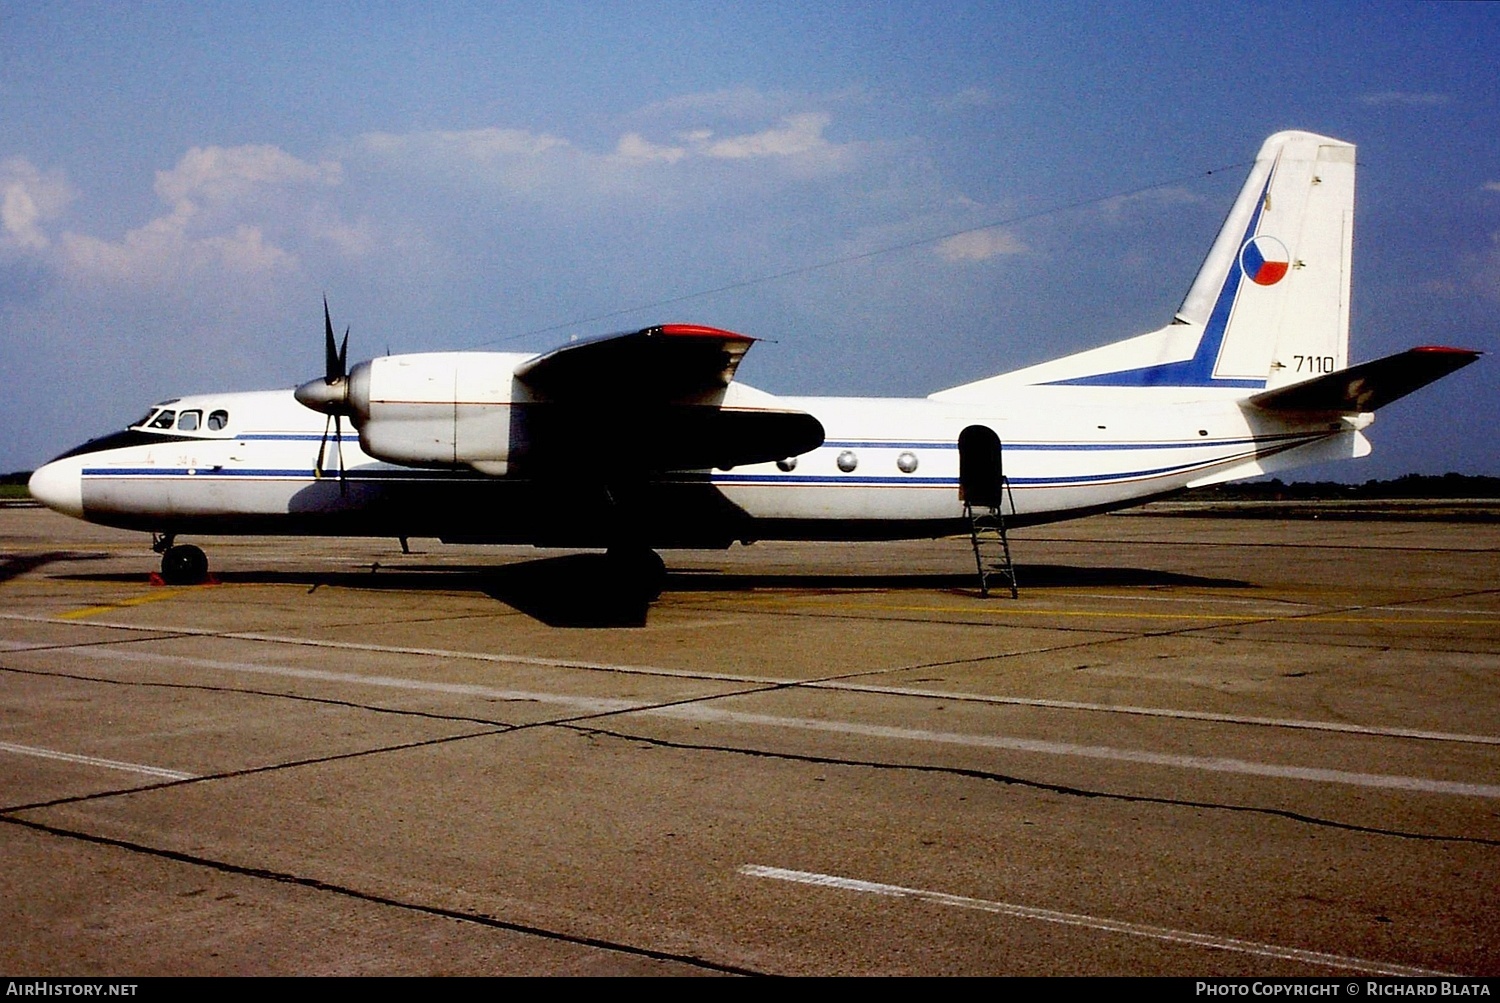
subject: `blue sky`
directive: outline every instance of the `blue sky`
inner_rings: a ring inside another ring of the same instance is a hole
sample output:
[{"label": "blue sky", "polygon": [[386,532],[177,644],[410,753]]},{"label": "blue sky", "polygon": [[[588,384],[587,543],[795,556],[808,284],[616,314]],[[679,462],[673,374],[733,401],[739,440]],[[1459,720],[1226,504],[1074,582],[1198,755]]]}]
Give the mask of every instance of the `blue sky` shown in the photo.
[{"label": "blue sky", "polygon": [[[1171,318],[1263,138],[1285,127],[1322,132],[1359,144],[1352,357],[1361,361],[1421,343],[1500,349],[1500,6],[1487,5],[1287,4],[837,4],[39,4],[0,1],[0,412],[0,470],[27,469],[79,441],[120,427],[153,400],[188,392],[289,386],[321,372],[321,295],[353,330],[351,355],[471,347],[542,350],[566,339],[672,320],[711,324],[762,337],[740,377],[771,392],[916,395],[1154,329]],[[1305,473],[1356,481],[1410,472],[1500,474],[1500,361],[1492,356],[1380,414],[1371,459]],[[765,282],[737,283],[905,245],[914,245]],[[1012,222],[955,240],[914,242],[995,221]]]}]

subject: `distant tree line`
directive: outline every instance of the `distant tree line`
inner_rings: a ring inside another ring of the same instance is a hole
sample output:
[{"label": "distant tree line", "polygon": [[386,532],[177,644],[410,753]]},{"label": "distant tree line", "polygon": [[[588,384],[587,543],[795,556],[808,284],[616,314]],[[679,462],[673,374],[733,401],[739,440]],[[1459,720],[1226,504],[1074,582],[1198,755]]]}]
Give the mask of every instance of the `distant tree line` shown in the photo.
[{"label": "distant tree line", "polygon": [[1286,483],[1278,479],[1217,485],[1192,490],[1179,497],[1188,500],[1217,501],[1379,500],[1384,499],[1500,499],[1500,477],[1465,475],[1450,472],[1442,475],[1409,474],[1390,480],[1370,480],[1358,485],[1326,481]]}]

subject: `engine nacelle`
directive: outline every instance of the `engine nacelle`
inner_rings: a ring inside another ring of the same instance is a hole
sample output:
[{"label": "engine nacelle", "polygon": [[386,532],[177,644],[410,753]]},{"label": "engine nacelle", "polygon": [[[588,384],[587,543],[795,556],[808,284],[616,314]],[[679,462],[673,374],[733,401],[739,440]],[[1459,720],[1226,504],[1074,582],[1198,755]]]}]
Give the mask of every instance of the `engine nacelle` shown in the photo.
[{"label": "engine nacelle", "polygon": [[513,378],[516,367],[533,356],[527,354],[452,352],[387,356],[356,365],[349,375],[348,399],[364,452],[380,460],[408,466],[450,468],[466,466],[497,477],[506,473],[510,459],[514,405],[529,399],[528,389]]},{"label": "engine nacelle", "polygon": [[824,428],[812,415],[778,407],[775,397],[732,383],[732,372],[750,339],[729,332],[683,325],[669,325],[566,346],[542,357],[518,353],[430,353],[381,357],[358,365],[343,377],[341,359],[331,353],[330,376],[297,387],[296,400],[316,411],[352,419],[367,455],[398,465],[435,468],[470,468],[490,476],[610,480],[647,478],[673,471],[699,471],[762,462],[807,452],[823,443]]}]

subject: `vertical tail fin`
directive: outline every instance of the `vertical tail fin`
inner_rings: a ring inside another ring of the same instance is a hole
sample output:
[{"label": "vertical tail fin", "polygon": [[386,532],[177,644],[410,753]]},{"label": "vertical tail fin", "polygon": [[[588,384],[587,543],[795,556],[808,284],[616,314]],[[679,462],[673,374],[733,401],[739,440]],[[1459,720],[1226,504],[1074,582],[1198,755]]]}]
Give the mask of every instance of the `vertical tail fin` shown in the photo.
[{"label": "vertical tail fin", "polygon": [[1288,131],[1267,138],[1237,199],[1171,325],[1148,334],[937,394],[935,398],[970,398],[1005,385],[1054,385],[1231,388],[1247,393],[1280,387],[1347,367],[1355,150],[1352,144],[1306,132]]},{"label": "vertical tail fin", "polygon": [[1195,375],[1208,380],[1274,388],[1345,368],[1348,363],[1349,304],[1355,162],[1355,148],[1350,144],[1304,132],[1282,132],[1265,141],[1250,176],[1177,315],[1178,321],[1202,326],[1205,332],[1192,361],[1198,363]]}]

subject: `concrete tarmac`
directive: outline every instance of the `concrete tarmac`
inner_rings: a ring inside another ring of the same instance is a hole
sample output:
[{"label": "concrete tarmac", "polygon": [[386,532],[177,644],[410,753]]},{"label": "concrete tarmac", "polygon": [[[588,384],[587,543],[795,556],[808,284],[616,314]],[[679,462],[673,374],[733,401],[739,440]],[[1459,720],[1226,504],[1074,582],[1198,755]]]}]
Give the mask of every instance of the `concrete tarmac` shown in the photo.
[{"label": "concrete tarmac", "polygon": [[831,974],[1500,975],[1500,525],[1104,516],[1013,534],[1022,598],[978,599],[967,540],[858,545],[759,544],[726,552],[668,552],[667,591],[648,611],[609,600],[596,557],[413,541],[407,556],[391,540],[203,539],[215,583],[183,588],[151,584],[148,540],[25,507],[0,511],[0,972],[17,975],[314,974]]}]

